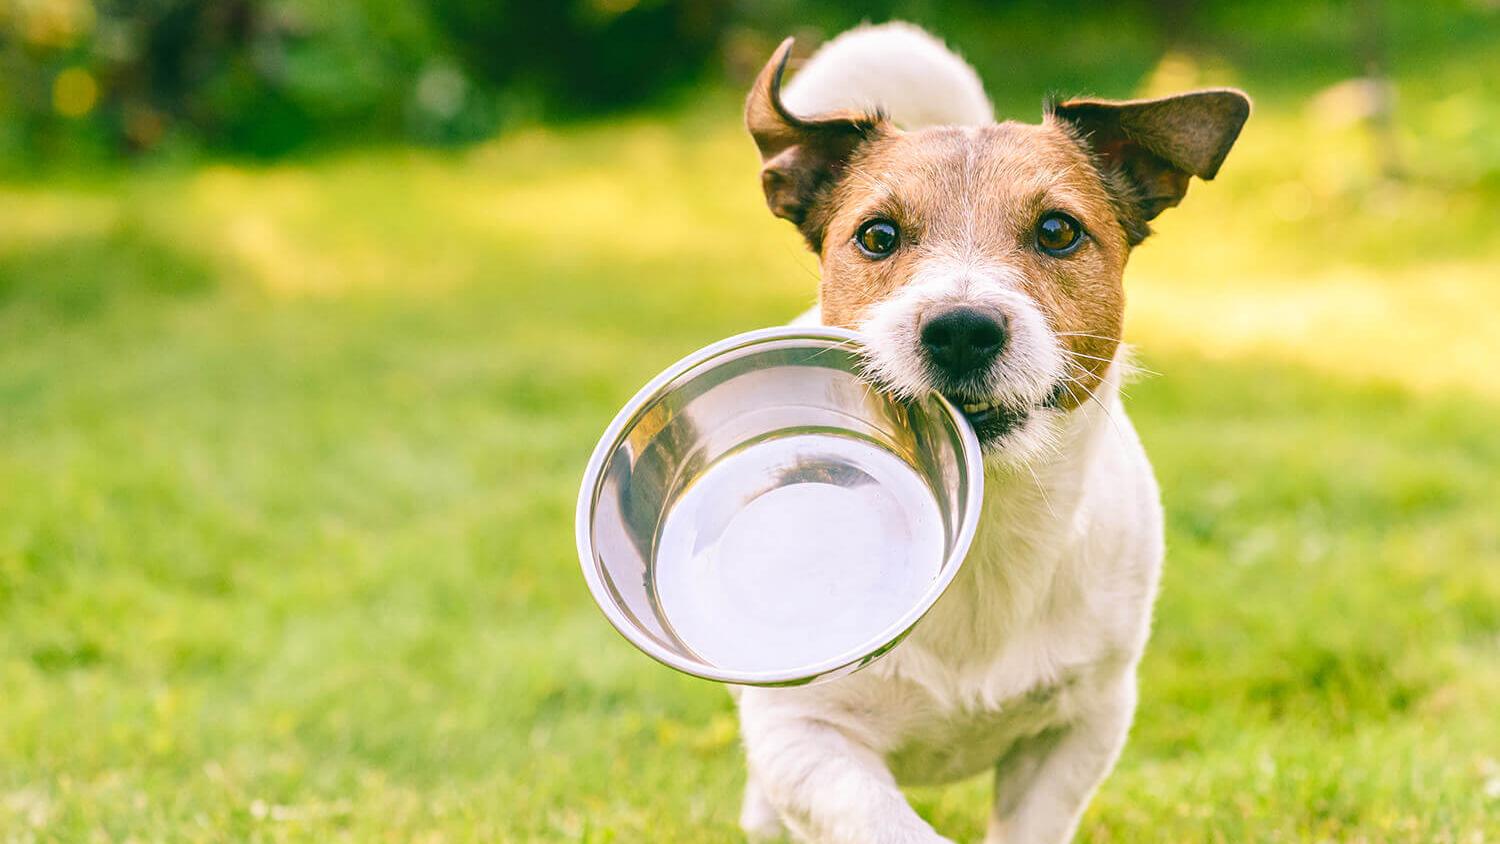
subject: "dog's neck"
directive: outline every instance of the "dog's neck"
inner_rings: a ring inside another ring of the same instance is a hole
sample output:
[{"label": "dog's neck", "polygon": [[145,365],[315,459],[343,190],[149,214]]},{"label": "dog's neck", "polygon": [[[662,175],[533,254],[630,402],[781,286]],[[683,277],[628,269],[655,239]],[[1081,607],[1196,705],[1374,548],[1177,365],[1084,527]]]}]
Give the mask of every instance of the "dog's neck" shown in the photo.
[{"label": "dog's neck", "polygon": [[1024,459],[991,459],[986,463],[984,512],[980,522],[981,529],[998,527],[1044,537],[1050,543],[1056,543],[1059,527],[1069,521],[1082,500],[1088,466],[1100,449],[1117,443],[1119,437],[1132,436],[1123,425],[1123,409],[1119,401],[1119,387],[1123,372],[1129,368],[1130,349],[1122,344],[1100,382],[1083,403],[1061,418],[1045,436],[1046,441],[1027,448]]}]

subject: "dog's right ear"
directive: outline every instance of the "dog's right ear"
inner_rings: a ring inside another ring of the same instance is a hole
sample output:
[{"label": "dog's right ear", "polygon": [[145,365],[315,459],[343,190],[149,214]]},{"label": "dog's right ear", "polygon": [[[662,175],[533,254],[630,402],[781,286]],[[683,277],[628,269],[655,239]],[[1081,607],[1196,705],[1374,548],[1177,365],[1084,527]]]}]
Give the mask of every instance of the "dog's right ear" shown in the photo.
[{"label": "dog's right ear", "polygon": [[763,164],[761,178],[768,205],[773,213],[798,225],[815,250],[819,247],[821,226],[809,215],[819,191],[833,183],[858,146],[888,125],[883,117],[850,110],[804,118],[792,114],[781,101],[781,84],[793,43],[793,38],[786,38],[760,73],[748,97],[746,108],[746,125],[760,152]]}]

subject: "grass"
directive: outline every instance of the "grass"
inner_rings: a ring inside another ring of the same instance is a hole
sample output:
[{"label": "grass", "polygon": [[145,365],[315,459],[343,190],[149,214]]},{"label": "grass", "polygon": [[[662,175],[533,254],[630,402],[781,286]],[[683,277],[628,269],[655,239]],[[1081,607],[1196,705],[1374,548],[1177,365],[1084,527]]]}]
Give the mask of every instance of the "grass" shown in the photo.
[{"label": "grass", "polygon": [[[731,332],[779,322],[811,301],[815,264],[759,204],[751,147],[737,132],[730,97],[677,112],[561,131],[529,130],[460,154],[374,149],[255,168],[227,163],[6,182],[0,197],[0,840],[732,841],[742,771],[731,704],[721,688],[675,675],[632,651],[593,609],[578,575],[570,531],[576,483],[595,436],[638,384],[682,353]],[[1401,130],[1420,172],[1400,186],[1366,178],[1356,129],[1326,125],[1294,104],[1263,106],[1219,182],[1195,188],[1132,263],[1130,336],[1158,376],[1133,385],[1129,402],[1166,489],[1170,555],[1154,640],[1142,668],[1142,710],[1125,756],[1087,814],[1082,838],[1093,841],[1496,841],[1500,831],[1500,350],[1495,333],[1499,151],[1449,143],[1418,95]],[[1403,91],[1443,90],[1477,136],[1494,124],[1494,51],[1403,78]],[[981,835],[987,782],[912,792],[919,810],[960,841]],[[1158,72],[1215,81],[1214,65],[1180,61]]]}]

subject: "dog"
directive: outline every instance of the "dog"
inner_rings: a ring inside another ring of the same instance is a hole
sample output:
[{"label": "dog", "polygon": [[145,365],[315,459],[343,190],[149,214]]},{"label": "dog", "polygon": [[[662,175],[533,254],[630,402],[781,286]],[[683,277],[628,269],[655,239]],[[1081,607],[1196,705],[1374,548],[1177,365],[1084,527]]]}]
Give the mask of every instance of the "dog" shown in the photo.
[{"label": "dog", "polygon": [[1152,469],[1119,399],[1119,384],[1129,369],[1122,333],[1123,267],[1153,218],[1182,199],[1191,178],[1213,179],[1248,117],[1251,101],[1237,89],[1214,89],[1149,100],[1078,99],[1049,103],[1040,124],[997,122],[975,71],[939,40],[914,26],[897,23],[853,29],[822,47],[782,91],[792,39],[782,42],[747,96],[746,123],[760,153],[762,186],[771,212],[795,224],[821,264],[818,306],[800,321],[847,327],[863,334],[863,362],[873,383],[901,397],[940,391],[967,415],[984,447],[987,485],[977,535],[961,573],[900,646],[860,672],[809,687],[735,689],[748,774],[740,825],[751,838],[863,844],[946,841],[908,805],[899,786],[948,782],[993,769],[995,784],[986,843],[1031,844],[1070,841],[1094,791],[1113,766],[1126,740],[1137,702],[1136,667],[1147,641],[1163,555],[1163,517]]}]

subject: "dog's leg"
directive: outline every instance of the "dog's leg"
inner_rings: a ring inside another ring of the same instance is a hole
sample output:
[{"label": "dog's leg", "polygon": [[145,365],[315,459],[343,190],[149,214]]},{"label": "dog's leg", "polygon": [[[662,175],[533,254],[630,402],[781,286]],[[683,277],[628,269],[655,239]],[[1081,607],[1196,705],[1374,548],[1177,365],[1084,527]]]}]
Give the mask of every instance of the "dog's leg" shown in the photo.
[{"label": "dog's leg", "polygon": [[1114,765],[1125,742],[1134,711],[1136,698],[1134,675],[1123,678],[1116,688],[1090,707],[1089,713],[1066,727],[1049,730],[1019,743],[996,763],[995,799],[985,844],[1062,844],[1071,840],[1092,793]]},{"label": "dog's leg", "polygon": [[783,715],[741,718],[751,777],[798,840],[831,844],[940,844],[948,842],[919,817],[909,805],[880,756],[831,725],[807,718]]}]

